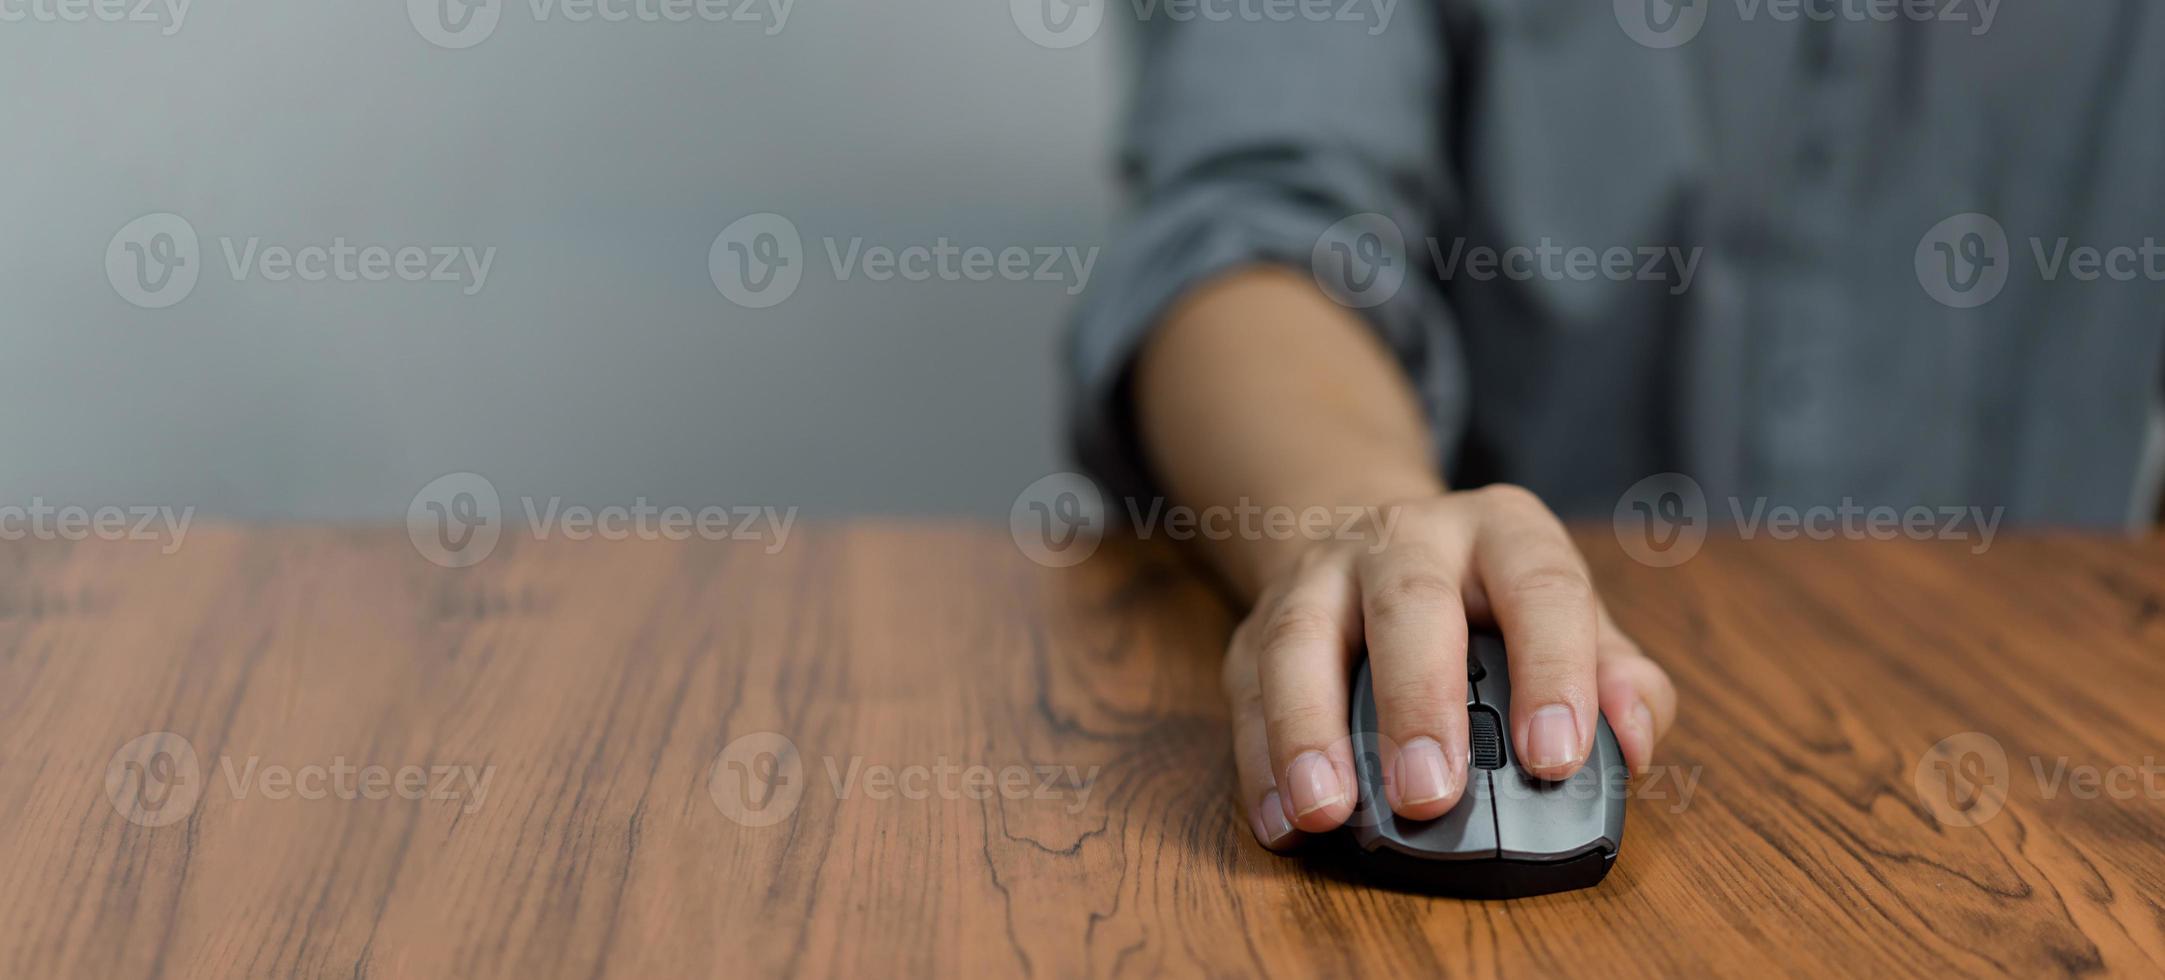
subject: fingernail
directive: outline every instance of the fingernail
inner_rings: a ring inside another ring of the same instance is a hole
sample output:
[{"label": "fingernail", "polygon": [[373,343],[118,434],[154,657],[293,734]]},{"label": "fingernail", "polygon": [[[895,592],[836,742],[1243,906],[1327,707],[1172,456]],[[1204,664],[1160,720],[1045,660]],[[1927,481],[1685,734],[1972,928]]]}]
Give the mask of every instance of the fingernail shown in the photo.
[{"label": "fingernail", "polygon": [[1533,768],[1545,769],[1570,765],[1580,760],[1580,750],[1574,712],[1567,704],[1552,704],[1541,708],[1534,713],[1529,722],[1526,754]]},{"label": "fingernail", "polygon": [[1418,805],[1442,799],[1449,795],[1454,787],[1444,752],[1434,739],[1423,736],[1414,738],[1401,747],[1398,757],[1398,792],[1400,805]]},{"label": "fingernail", "polygon": [[1309,751],[1298,756],[1290,767],[1289,778],[1293,816],[1295,820],[1321,809],[1344,802],[1345,795],[1336,770],[1321,752]]},{"label": "fingernail", "polygon": [[1275,847],[1294,831],[1285,813],[1283,802],[1278,792],[1274,789],[1268,792],[1252,813],[1253,828],[1260,842],[1267,847]]}]

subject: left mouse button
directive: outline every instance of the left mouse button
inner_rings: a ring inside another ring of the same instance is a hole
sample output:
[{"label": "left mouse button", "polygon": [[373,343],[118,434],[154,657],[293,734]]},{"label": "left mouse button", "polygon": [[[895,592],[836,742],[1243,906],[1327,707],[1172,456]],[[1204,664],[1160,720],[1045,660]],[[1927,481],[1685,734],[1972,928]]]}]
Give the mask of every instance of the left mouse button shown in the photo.
[{"label": "left mouse button", "polygon": [[1395,815],[1379,798],[1367,798],[1348,822],[1361,848],[1369,852],[1394,852],[1425,861],[1464,861],[1496,858],[1499,848],[1496,818],[1490,803],[1490,774],[1475,772],[1457,804],[1442,816],[1431,820],[1412,820]]}]

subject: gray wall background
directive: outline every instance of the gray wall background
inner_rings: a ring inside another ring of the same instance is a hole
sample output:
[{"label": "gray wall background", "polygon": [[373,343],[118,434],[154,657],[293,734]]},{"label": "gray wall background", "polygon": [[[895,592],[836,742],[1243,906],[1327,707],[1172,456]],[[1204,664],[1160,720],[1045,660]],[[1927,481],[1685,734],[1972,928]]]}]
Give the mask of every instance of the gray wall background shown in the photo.
[{"label": "gray wall background", "polygon": [[[1061,464],[1054,343],[1072,282],[834,282],[820,240],[1086,248],[1100,243],[1115,211],[1108,166],[1122,55],[1115,30],[1057,51],[1026,39],[1007,4],[806,0],[773,37],[762,24],[536,21],[527,0],[507,0],[487,41],[456,51],[426,41],[399,2],[195,4],[171,37],[157,23],[0,22],[0,294],[0,501],[195,505],[204,514],[248,520],[400,520],[418,488],[448,471],[478,471],[504,492],[600,502],[797,505],[810,517],[858,513],[1004,515],[1018,490]],[[468,297],[457,284],[233,281],[221,242],[276,244],[462,245],[498,249],[485,289]],[[750,311],[725,300],[708,275],[709,244],[738,216],[781,212],[802,231],[808,261],[802,287],[779,307]],[[201,280],[183,302],[154,311],[129,304],[107,278],[107,246],[130,221],[158,211],[181,214],[201,237]]]}]

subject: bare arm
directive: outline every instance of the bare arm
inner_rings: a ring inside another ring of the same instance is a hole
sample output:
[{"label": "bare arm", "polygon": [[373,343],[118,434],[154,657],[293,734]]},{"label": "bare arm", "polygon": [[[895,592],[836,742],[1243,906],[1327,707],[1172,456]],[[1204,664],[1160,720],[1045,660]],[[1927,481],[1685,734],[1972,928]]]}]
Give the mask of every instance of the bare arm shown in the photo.
[{"label": "bare arm", "polygon": [[1389,803],[1401,815],[1426,820],[1450,810],[1466,783],[1465,657],[1469,623],[1497,624],[1511,652],[1514,744],[1534,775],[1559,779],[1579,769],[1591,748],[1597,711],[1607,716],[1629,763],[1643,770],[1674,713],[1675,694],[1665,674],[1617,629],[1592,589],[1586,566],[1560,523],[1531,493],[1510,486],[1449,493],[1433,465],[1428,427],[1411,383],[1366,325],[1295,270],[1257,268],[1231,273],[1196,290],[1167,316],[1135,365],[1133,395],[1140,433],[1153,468],[1178,501],[1191,507],[1374,508],[1356,534],[1238,536],[1205,544],[1210,559],[1254,606],[1234,635],[1221,676],[1231,709],[1242,809],[1259,841],[1275,849],[1340,825],[1351,815],[1355,794],[1346,706],[1354,652],[1366,646],[1375,678]]},{"label": "bare arm", "polygon": [[[1430,460],[1428,425],[1405,374],[1358,315],[1337,305],[1299,272],[1279,267],[1258,267],[1232,274],[1204,287],[1173,311],[1138,360],[1135,389],[1141,435],[1152,466],[1174,496],[1192,506],[1233,506],[1243,497],[1262,506],[1358,506],[1439,494],[1445,489]],[[1266,583],[1289,568],[1307,542],[1229,540],[1213,547],[1210,559],[1244,597],[1253,601]]]}]

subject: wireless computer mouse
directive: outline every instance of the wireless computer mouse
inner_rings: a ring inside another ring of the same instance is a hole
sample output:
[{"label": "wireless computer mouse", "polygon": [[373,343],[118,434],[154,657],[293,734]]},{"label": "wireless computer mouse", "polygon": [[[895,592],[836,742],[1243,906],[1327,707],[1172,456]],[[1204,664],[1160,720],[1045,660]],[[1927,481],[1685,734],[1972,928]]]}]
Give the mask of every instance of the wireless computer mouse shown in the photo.
[{"label": "wireless computer mouse", "polygon": [[1620,851],[1628,774],[1612,730],[1605,719],[1599,719],[1591,756],[1579,772],[1559,783],[1537,779],[1518,767],[1510,737],[1510,691],[1505,646],[1497,634],[1476,632],[1468,644],[1468,706],[1471,746],[1468,786],[1457,805],[1443,816],[1423,822],[1394,815],[1386,801],[1376,713],[1368,664],[1364,658],[1355,679],[1350,714],[1359,799],[1347,829],[1364,872],[1389,884],[1424,892],[1470,898],[1522,897],[1594,886],[1605,876]]}]

